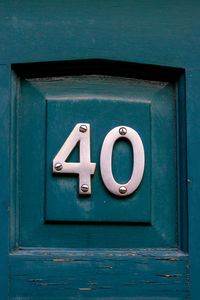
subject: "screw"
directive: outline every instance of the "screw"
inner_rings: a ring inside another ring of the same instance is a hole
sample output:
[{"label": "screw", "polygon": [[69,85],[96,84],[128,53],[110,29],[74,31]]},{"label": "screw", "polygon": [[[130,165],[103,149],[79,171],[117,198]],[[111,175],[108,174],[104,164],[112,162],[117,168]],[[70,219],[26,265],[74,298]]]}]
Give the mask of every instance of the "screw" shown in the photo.
[{"label": "screw", "polygon": [[125,186],[121,186],[119,189],[119,191],[121,194],[125,194],[127,192],[127,188]]},{"label": "screw", "polygon": [[124,127],[122,127],[119,129],[119,133],[122,135],[126,135],[127,131],[128,130]]},{"label": "screw", "polygon": [[86,184],[83,184],[81,187],[81,191],[84,192],[88,192],[89,188],[90,187]]},{"label": "screw", "polygon": [[87,131],[87,126],[86,125],[82,125],[79,127],[79,131],[83,133]]},{"label": "screw", "polygon": [[63,167],[61,163],[60,164],[59,162],[55,164],[54,168],[58,171],[62,170]]}]

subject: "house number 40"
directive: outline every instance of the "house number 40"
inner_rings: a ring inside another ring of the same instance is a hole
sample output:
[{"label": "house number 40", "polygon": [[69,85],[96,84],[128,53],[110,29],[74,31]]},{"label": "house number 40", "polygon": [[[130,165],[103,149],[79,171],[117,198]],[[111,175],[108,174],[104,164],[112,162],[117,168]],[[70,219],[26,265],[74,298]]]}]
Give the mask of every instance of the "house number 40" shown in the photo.
[{"label": "house number 40", "polygon": [[[102,179],[107,189],[113,194],[119,196],[126,196],[132,194],[137,189],[141,182],[143,176],[145,161],[144,147],[141,139],[138,133],[132,128],[125,126],[119,126],[112,129],[106,136],[102,146],[100,158],[100,166]],[[96,167],[96,163],[91,163],[90,152],[90,124],[82,123],[78,123],[74,128],[57,154],[53,160],[53,174],[79,174],[79,194],[91,194],[91,175],[93,175]],[[126,184],[121,184],[115,181],[112,171],[112,157],[113,147],[116,141],[121,137],[128,139],[132,145],[133,155],[133,166],[131,178]],[[75,163],[67,162],[67,159],[72,151],[79,142],[79,155],[80,161]]]}]

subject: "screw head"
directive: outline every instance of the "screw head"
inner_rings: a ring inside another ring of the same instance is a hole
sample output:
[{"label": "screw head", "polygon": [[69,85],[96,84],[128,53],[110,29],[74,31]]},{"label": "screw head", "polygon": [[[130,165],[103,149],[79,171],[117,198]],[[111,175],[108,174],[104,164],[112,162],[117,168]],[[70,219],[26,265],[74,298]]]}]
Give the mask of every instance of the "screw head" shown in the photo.
[{"label": "screw head", "polygon": [[121,186],[119,189],[119,191],[121,194],[125,194],[127,192],[127,188],[125,186]]},{"label": "screw head", "polygon": [[58,171],[62,170],[63,167],[61,163],[60,164],[59,162],[55,164],[54,168]]},{"label": "screw head", "polygon": [[86,125],[82,125],[79,127],[79,131],[83,133],[87,131],[87,126]]},{"label": "screw head", "polygon": [[83,184],[81,187],[81,191],[84,192],[88,192],[89,188],[90,187],[86,184]]},{"label": "screw head", "polygon": [[119,133],[122,135],[126,135],[127,131],[128,130],[124,127],[122,127],[119,129]]}]

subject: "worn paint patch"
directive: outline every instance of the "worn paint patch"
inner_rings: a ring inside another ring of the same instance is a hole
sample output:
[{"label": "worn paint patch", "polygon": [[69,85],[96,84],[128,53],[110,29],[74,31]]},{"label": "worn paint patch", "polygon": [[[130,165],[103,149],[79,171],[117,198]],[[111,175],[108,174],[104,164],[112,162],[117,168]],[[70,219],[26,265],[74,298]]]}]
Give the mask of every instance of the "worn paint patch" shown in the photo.
[{"label": "worn paint patch", "polygon": [[156,276],[167,277],[183,277],[183,275],[175,274],[159,274]]},{"label": "worn paint patch", "polygon": [[155,260],[163,260],[176,261],[182,261],[182,259],[172,257],[170,258],[159,258]]},{"label": "worn paint patch", "polygon": [[74,259],[53,259],[53,261],[74,261]]},{"label": "worn paint patch", "polygon": [[66,261],[88,261],[85,259],[53,259],[53,261],[61,262]]}]

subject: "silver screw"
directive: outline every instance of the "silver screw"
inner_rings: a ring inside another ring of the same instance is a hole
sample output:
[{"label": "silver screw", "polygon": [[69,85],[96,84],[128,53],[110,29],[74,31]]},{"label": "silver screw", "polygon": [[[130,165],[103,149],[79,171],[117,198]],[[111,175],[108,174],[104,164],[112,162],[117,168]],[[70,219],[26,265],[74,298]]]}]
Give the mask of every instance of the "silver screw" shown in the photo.
[{"label": "silver screw", "polygon": [[61,163],[60,164],[59,162],[55,164],[54,168],[58,171],[62,170],[63,167]]},{"label": "silver screw", "polygon": [[122,135],[126,135],[127,131],[128,130],[124,127],[122,127],[119,129],[119,133]]},{"label": "silver screw", "polygon": [[125,194],[127,192],[127,188],[125,186],[121,186],[119,189],[119,191],[121,194]]},{"label": "silver screw", "polygon": [[87,126],[86,125],[82,125],[79,127],[79,131],[83,133],[87,131]]},{"label": "silver screw", "polygon": [[90,187],[86,184],[83,184],[81,187],[81,191],[84,192],[88,192],[89,188]]}]

